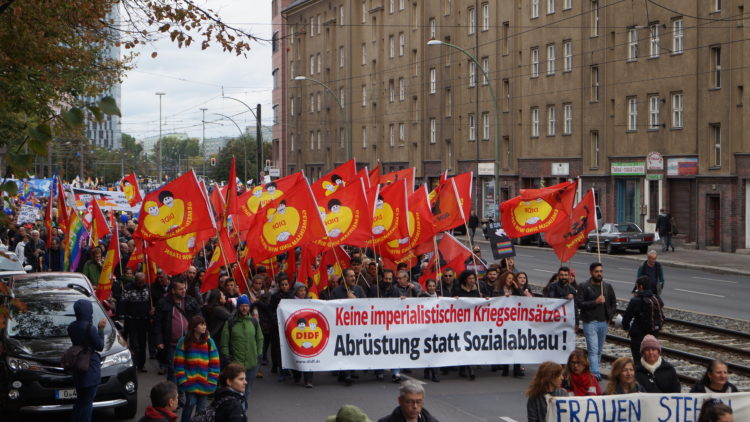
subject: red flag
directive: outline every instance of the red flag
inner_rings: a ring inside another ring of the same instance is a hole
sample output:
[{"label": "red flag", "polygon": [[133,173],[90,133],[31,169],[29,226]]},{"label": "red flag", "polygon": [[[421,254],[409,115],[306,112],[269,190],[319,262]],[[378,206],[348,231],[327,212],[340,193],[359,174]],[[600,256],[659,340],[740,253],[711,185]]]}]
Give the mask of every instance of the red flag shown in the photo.
[{"label": "red flag", "polygon": [[428,265],[423,273],[419,278],[418,281],[424,292],[426,286],[426,281],[430,279],[437,280],[438,278],[438,274],[436,270],[437,259],[437,255],[433,255],[433,257],[429,260]]},{"label": "red flag", "polygon": [[404,179],[407,181],[407,192],[410,193],[414,190],[415,178],[415,169],[416,168],[412,167],[401,170],[396,171],[380,176],[379,183],[383,185],[389,185],[399,180]]},{"label": "red flag", "polygon": [[370,170],[368,175],[370,188],[372,189],[379,185],[380,181],[381,171],[380,162],[378,162],[378,164],[371,170]]},{"label": "red flag", "polygon": [[141,220],[136,231],[133,236],[148,240],[163,240],[206,230],[216,230],[215,222],[207,200],[200,186],[193,169],[161,188],[146,195],[140,211]]},{"label": "red flag", "polygon": [[359,178],[363,180],[365,185],[365,189],[368,190],[371,188],[369,174],[366,167],[364,167],[358,171],[355,177],[355,180]]},{"label": "red flag", "polygon": [[51,243],[53,226],[52,219],[52,206],[54,199],[52,194],[54,191],[55,186],[52,185],[50,195],[45,211],[44,225],[46,229],[47,233],[46,240],[46,245],[49,249]]},{"label": "red flag", "polygon": [[284,271],[288,275],[290,280],[295,280],[296,278],[297,267],[296,264],[296,254],[295,249],[292,249],[287,252],[287,258],[285,262],[285,266]]},{"label": "red flag", "polygon": [[285,252],[297,246],[308,244],[314,240],[322,238],[326,233],[324,225],[319,213],[316,202],[305,178],[302,181],[274,199],[264,207],[255,222],[248,231],[247,242],[249,249],[249,253],[257,262]]},{"label": "red flag", "polygon": [[99,240],[112,233],[107,225],[106,220],[96,199],[92,199],[87,205],[87,210],[83,216],[82,222],[87,231],[90,233],[92,242],[95,246],[99,246]]},{"label": "red flag", "polygon": [[131,174],[122,178],[119,184],[120,190],[124,193],[127,200],[131,207],[135,206],[142,201],[143,198],[141,196],[137,178],[135,173],[131,173]]},{"label": "red flag", "polygon": [[[131,268],[134,272],[137,271],[139,265],[144,259],[144,255],[143,242],[136,239],[134,249],[130,256],[126,265],[126,268]],[[144,267],[144,272],[146,272],[145,269],[145,264]]]},{"label": "red flag", "polygon": [[430,202],[435,221],[435,231],[437,232],[449,230],[457,226],[465,224],[468,219],[471,207],[471,199],[473,174],[468,172],[443,180],[438,185],[430,194]]},{"label": "red flag", "polygon": [[219,186],[215,184],[210,196],[210,201],[215,217],[220,220],[223,217],[225,205],[226,202]]},{"label": "red flag", "polygon": [[377,245],[388,239],[395,238],[403,238],[408,236],[408,208],[406,180],[401,180],[379,190],[373,204],[372,234],[373,238],[370,243],[373,245]]},{"label": "red flag", "polygon": [[[112,284],[112,280],[114,272],[114,267],[120,262],[119,241],[118,231],[115,229],[112,235],[104,261],[96,289],[96,295],[99,301],[102,302],[106,300],[111,296]],[[110,215],[110,221],[113,226],[116,226],[116,223],[113,211]]]},{"label": "red flag", "polygon": [[313,194],[317,200],[321,200],[330,196],[338,190],[342,188],[355,179],[357,175],[356,168],[356,163],[354,159],[352,159],[337,167],[327,174],[323,176],[313,183],[311,187]]},{"label": "red flag", "polygon": [[438,243],[438,250],[443,261],[450,262],[460,257],[463,262],[467,261],[472,255],[471,251],[462,243],[448,233],[444,233],[441,239]]},{"label": "red flag", "polygon": [[393,259],[400,260],[406,255],[411,253],[415,259],[414,248],[423,243],[431,240],[435,233],[434,231],[433,218],[428,200],[428,195],[426,185],[423,185],[408,197],[408,235],[400,238],[396,237],[389,238],[385,246],[381,251],[383,254],[388,255]]},{"label": "red flag", "polygon": [[218,282],[223,264],[223,262],[220,248],[216,247],[213,252],[211,259],[207,267],[200,290],[202,292],[206,292],[218,288]]},{"label": "red flag", "polygon": [[69,214],[67,205],[65,199],[65,193],[60,177],[57,180],[57,205],[58,213],[57,218],[58,228],[62,229],[65,232],[69,231],[68,230]]},{"label": "red flag", "polygon": [[572,211],[572,206],[577,187],[577,181],[559,184],[548,188],[522,190],[521,195],[503,202],[500,207],[502,226],[508,236],[512,238],[521,237],[540,232],[544,232],[564,219],[568,219]]},{"label": "red flag", "polygon": [[545,240],[555,251],[561,262],[567,262],[575,255],[582,244],[586,243],[588,235],[591,231],[596,229],[596,220],[594,195],[592,190],[587,193],[581,201],[573,210],[570,219],[562,219],[559,224],[552,227],[545,235]]},{"label": "red flag", "polygon": [[232,158],[230,170],[229,179],[225,196],[226,205],[224,209],[224,219],[231,215],[235,215],[240,212],[239,207],[239,203],[237,195],[237,191],[235,162],[235,158],[233,156]]},{"label": "red flag", "polygon": [[195,233],[189,233],[162,240],[147,241],[145,252],[150,260],[154,262],[165,272],[170,275],[180,274],[187,271],[192,262],[194,257],[207,239],[213,237],[216,233],[215,229],[208,229]]},{"label": "red flag", "polygon": [[372,236],[372,212],[367,201],[364,182],[360,179],[352,182],[344,188],[339,188],[331,195],[320,199],[318,209],[326,227],[328,235],[320,239],[313,240],[315,244],[323,248],[330,248],[337,245],[344,244],[355,246],[366,246]]},{"label": "red flag", "polygon": [[256,215],[273,201],[284,195],[288,191],[303,182],[307,183],[301,171],[279,179],[272,182],[256,186],[252,189],[247,191],[238,198],[240,212],[237,217],[237,222],[240,230],[246,230],[251,227]]}]

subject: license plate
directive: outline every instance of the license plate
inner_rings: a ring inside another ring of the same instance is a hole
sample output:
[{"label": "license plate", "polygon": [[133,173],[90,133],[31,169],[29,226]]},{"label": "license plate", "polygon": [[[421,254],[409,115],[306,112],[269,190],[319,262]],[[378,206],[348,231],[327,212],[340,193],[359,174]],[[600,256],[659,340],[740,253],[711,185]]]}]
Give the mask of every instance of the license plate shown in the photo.
[{"label": "license plate", "polygon": [[56,398],[65,400],[66,399],[74,399],[78,396],[75,389],[65,389],[63,390],[56,390],[55,393]]}]

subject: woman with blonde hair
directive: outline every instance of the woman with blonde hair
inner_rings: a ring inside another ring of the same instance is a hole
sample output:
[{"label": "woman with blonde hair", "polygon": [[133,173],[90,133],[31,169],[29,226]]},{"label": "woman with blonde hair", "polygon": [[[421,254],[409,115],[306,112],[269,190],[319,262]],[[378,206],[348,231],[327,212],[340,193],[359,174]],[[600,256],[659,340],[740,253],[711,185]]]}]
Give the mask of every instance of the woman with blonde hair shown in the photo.
[{"label": "woman with blonde hair", "polygon": [[625,394],[641,392],[645,392],[645,390],[637,381],[635,377],[635,364],[631,357],[621,357],[613,362],[608,384],[605,393],[606,395]]},{"label": "woman with blonde hair", "polygon": [[568,391],[572,393],[576,396],[585,396],[602,395],[602,390],[595,375],[590,371],[590,367],[586,351],[578,349],[572,352],[569,357],[568,362],[565,368],[563,380],[563,387]]},{"label": "woman with blonde hair", "polygon": [[563,374],[563,367],[556,363],[548,361],[542,363],[539,367],[530,384],[526,393],[528,398],[527,403],[527,418],[529,422],[542,422],[546,420],[547,406],[547,401],[548,397],[553,396],[565,397],[570,395],[566,390],[562,388]]}]

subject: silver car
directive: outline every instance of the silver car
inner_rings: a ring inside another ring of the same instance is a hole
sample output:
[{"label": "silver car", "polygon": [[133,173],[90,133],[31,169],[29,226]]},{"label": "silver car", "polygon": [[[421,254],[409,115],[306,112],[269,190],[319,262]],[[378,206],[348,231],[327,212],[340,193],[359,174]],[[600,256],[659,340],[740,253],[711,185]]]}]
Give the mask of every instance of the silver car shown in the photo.
[{"label": "silver car", "polygon": [[642,253],[646,253],[649,247],[653,242],[655,237],[654,233],[645,233],[637,224],[628,222],[629,223],[607,223],[603,225],[599,231],[598,236],[596,231],[589,232],[586,248],[587,252],[593,252],[597,250],[597,246],[610,254],[628,249],[637,249]]}]

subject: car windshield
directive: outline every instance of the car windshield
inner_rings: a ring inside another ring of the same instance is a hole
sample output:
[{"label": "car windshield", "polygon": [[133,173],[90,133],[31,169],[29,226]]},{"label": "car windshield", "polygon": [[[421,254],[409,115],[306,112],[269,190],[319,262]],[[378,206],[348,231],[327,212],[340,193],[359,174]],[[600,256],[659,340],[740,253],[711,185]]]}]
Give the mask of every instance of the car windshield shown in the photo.
[{"label": "car windshield", "polygon": [[88,286],[89,283],[84,278],[78,277],[69,277],[58,275],[42,275],[38,276],[25,276],[14,279],[13,286],[14,290],[23,289],[35,289],[67,287],[70,284],[80,285],[90,291],[91,290]]},{"label": "car windshield", "polygon": [[0,251],[0,271],[25,271],[21,262],[13,252]]},{"label": "car windshield", "polygon": [[616,227],[618,232],[640,232],[641,230],[635,224],[631,223],[625,223],[621,224],[617,224]]},{"label": "car windshield", "polygon": [[[76,319],[73,306],[78,297],[61,300],[52,300],[48,297],[44,299],[39,298],[29,299],[20,299],[25,308],[20,310],[14,307],[7,325],[7,336],[13,338],[35,338],[68,337],[67,326]],[[95,324],[105,316],[101,307],[93,302],[93,323]],[[111,332],[109,324],[105,328],[105,334]]]}]

